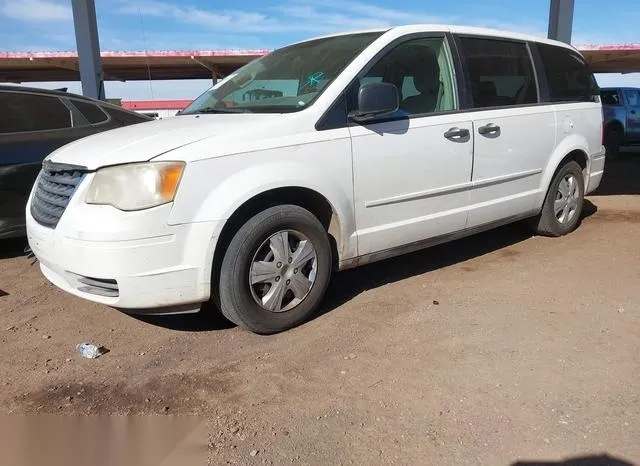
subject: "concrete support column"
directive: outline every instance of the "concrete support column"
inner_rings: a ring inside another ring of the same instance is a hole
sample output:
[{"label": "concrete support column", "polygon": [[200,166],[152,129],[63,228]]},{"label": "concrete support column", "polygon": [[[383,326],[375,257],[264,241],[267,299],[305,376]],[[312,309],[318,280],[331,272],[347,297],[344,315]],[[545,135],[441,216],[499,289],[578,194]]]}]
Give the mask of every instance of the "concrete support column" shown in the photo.
[{"label": "concrete support column", "polygon": [[72,5],[78,57],[79,68],[83,94],[88,97],[104,100],[105,96],[98,32],[94,0],[72,0]]},{"label": "concrete support column", "polygon": [[550,3],[548,38],[558,40],[567,43],[571,43],[572,28],[574,9],[574,0],[551,0]]}]

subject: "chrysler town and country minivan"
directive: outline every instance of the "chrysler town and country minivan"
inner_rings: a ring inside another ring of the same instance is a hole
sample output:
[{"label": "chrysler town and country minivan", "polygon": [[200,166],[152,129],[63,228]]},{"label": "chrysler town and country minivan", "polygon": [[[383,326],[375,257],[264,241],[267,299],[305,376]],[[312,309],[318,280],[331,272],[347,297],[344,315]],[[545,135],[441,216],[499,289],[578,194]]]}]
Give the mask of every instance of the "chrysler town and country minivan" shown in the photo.
[{"label": "chrysler town and country minivan", "polygon": [[78,296],[133,313],[197,312],[203,302],[212,300],[229,320],[253,332],[268,334],[290,328],[307,320],[322,302],[332,271],[350,268],[527,218],[537,233],[556,237],[571,232],[580,222],[584,196],[598,187],[603,173],[602,114],[598,87],[583,56],[567,44],[527,36],[467,27],[420,25],[331,36],[305,41],[275,51],[239,69],[199,97],[177,117],[111,131],[71,143],[46,158],[28,206],[28,240],[45,276],[57,286]]}]

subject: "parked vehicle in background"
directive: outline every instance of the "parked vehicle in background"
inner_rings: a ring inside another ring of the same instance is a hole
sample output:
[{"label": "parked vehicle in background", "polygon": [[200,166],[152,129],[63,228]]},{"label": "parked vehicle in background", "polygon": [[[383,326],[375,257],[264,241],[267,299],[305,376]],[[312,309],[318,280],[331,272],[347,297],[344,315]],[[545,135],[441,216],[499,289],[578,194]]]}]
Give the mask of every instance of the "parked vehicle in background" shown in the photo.
[{"label": "parked vehicle in background", "polygon": [[0,86],[0,238],[25,236],[25,209],[30,192],[45,157],[63,145],[98,132],[151,120],[151,118],[128,111],[107,103],[64,92],[14,86]]},{"label": "parked vehicle in background", "polygon": [[329,36],[288,46],[248,64],[200,96],[177,117],[92,136],[55,152],[45,162],[28,207],[28,239],[46,277],[55,285],[75,295],[134,313],[196,312],[210,298],[228,319],[256,333],[276,333],[306,321],[322,302],[332,271],[358,266],[527,218],[537,233],[556,237],[573,231],[580,222],[584,196],[600,184],[606,160],[602,143],[602,109],[597,84],[583,56],[568,44],[517,34],[455,26],[406,26],[384,30]]},{"label": "parked vehicle in background", "polygon": [[601,91],[605,128],[604,139],[608,157],[616,157],[619,153],[620,147],[628,145],[640,144],[640,89],[636,88],[602,88]]}]

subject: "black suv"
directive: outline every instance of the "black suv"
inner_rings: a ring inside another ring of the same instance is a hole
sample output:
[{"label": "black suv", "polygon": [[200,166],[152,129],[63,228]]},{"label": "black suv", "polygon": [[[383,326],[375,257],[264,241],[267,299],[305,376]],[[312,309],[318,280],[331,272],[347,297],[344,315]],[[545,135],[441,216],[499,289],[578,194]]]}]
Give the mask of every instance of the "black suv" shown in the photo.
[{"label": "black suv", "polygon": [[64,92],[4,85],[0,87],[0,238],[25,236],[25,209],[29,194],[45,157],[58,148],[72,141],[106,130],[152,120],[147,116],[131,112],[111,104]]}]

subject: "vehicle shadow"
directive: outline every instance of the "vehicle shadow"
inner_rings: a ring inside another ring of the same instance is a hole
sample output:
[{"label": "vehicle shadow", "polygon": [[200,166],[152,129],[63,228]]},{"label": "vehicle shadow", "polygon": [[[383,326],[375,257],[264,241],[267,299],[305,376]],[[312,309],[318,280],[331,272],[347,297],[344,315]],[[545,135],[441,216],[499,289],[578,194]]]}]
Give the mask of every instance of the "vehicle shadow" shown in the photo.
[{"label": "vehicle shadow", "polygon": [[562,461],[557,462],[549,461],[519,461],[514,463],[510,466],[634,466],[633,464],[624,460],[606,455],[601,455],[599,456],[589,456],[572,458]]},{"label": "vehicle shadow", "polygon": [[601,195],[635,195],[640,194],[640,149],[636,148],[622,150],[617,158],[613,159],[607,159],[605,163],[605,168],[603,178],[599,187],[592,195],[596,196]]},{"label": "vehicle shadow", "polygon": [[0,240],[0,260],[6,259],[10,259],[22,256],[27,256],[25,249],[28,245],[26,238],[12,238],[8,239]]},{"label": "vehicle shadow", "polygon": [[[319,315],[330,312],[356,297],[365,291],[466,261],[524,241],[534,236],[531,230],[524,222],[518,222],[455,241],[358,268],[340,272],[334,276]],[[597,208],[591,201],[585,200],[582,216],[583,220],[596,212]]]},{"label": "vehicle shadow", "polygon": [[[519,222],[466,238],[391,259],[334,274],[322,306],[315,318],[333,311],[365,291],[422,274],[484,255],[531,238],[533,234],[526,224]],[[159,316],[139,315],[130,317],[150,324],[173,330],[193,332],[203,332],[233,328],[235,325],[224,318],[212,304],[206,303],[200,312],[192,314]],[[584,219],[594,214],[598,209],[591,201],[585,200],[582,217]]]},{"label": "vehicle shadow", "polygon": [[172,330],[188,332],[203,332],[230,329],[235,327],[236,325],[226,319],[212,303],[204,303],[199,312],[190,314],[162,315],[129,315],[130,317],[152,325]]}]

